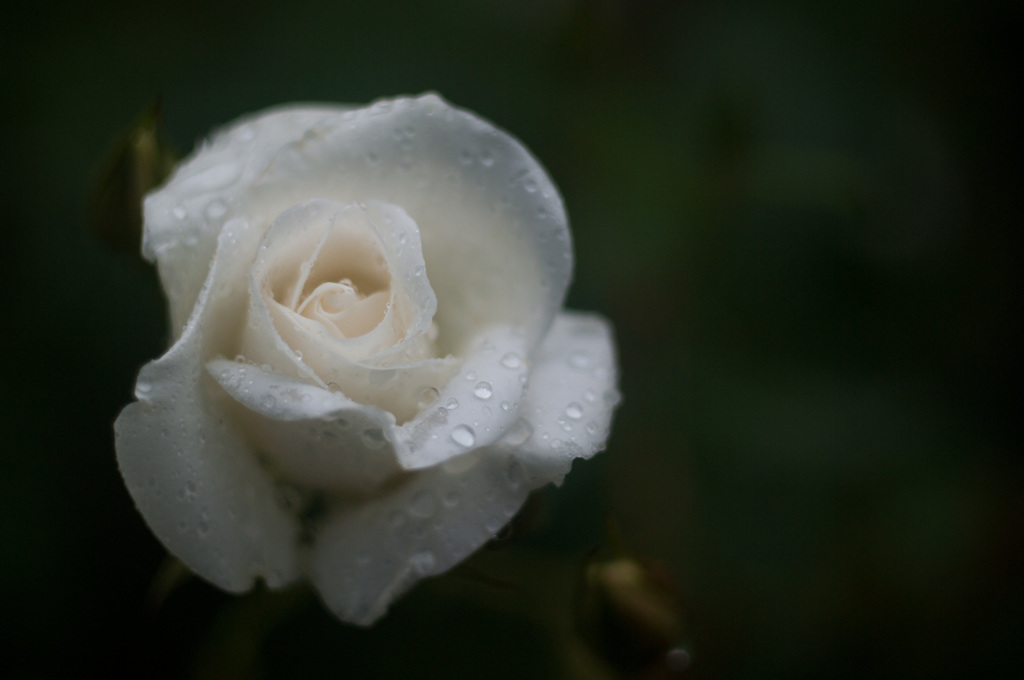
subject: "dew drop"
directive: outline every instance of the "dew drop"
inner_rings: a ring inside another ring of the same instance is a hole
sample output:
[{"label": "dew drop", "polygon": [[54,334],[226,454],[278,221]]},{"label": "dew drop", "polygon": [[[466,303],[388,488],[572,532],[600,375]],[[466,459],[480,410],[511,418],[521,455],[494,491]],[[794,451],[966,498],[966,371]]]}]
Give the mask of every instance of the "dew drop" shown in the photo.
[{"label": "dew drop", "polygon": [[471,370],[465,374],[465,378],[467,381],[471,381],[477,379],[477,375],[475,371]]},{"label": "dew drop", "polygon": [[436,509],[436,504],[433,496],[430,491],[422,490],[415,494],[409,507],[409,513],[415,517],[424,518],[432,516]]},{"label": "dew drop", "polygon": [[503,356],[500,362],[504,367],[511,369],[515,369],[522,366],[522,361],[520,357],[512,351]]},{"label": "dew drop", "polygon": [[386,443],[386,439],[383,432],[380,428],[370,428],[365,430],[361,434],[361,438],[365,446],[370,449],[379,449],[384,447]]},{"label": "dew drop", "polygon": [[503,438],[504,442],[514,446],[522,444],[533,434],[533,428],[527,420],[520,418],[507,430]]},{"label": "dew drop", "polygon": [[596,395],[593,390],[589,389],[584,391],[583,396],[584,400],[590,403],[594,403],[597,399]]},{"label": "dew drop", "polygon": [[426,387],[421,390],[417,401],[417,405],[420,410],[427,408],[435,403],[439,397],[439,391],[433,387]]},{"label": "dew drop", "polygon": [[500,407],[505,411],[509,411],[511,407],[510,403],[507,401],[503,401],[500,403]]},{"label": "dew drop", "polygon": [[578,369],[586,369],[590,364],[590,358],[584,351],[573,351],[568,357],[568,362],[571,367]]},{"label": "dew drop", "polygon": [[576,402],[571,402],[566,408],[565,413],[569,418],[574,420],[578,420],[582,418],[583,412],[582,406]]},{"label": "dew drop", "polygon": [[187,216],[187,211],[185,207],[181,204],[177,204],[172,208],[172,213],[175,218],[179,220],[184,220]]},{"label": "dew drop", "polygon": [[485,167],[491,167],[494,163],[494,158],[489,152],[485,151],[481,153],[480,162]]},{"label": "dew drop", "polygon": [[512,459],[506,470],[506,476],[510,486],[514,489],[518,487],[523,482],[524,476],[522,465],[520,464],[518,460]]},{"label": "dew drop", "polygon": [[478,398],[484,400],[491,398],[493,391],[492,385],[489,382],[483,381],[478,383],[474,389],[474,395]]},{"label": "dew drop", "polygon": [[527,179],[523,185],[525,190],[529,193],[533,193],[537,191],[537,184],[535,180],[531,179]]},{"label": "dew drop", "polygon": [[152,389],[152,385],[147,381],[139,380],[136,386],[137,393],[144,395],[149,393]]},{"label": "dew drop", "polygon": [[596,422],[592,421],[588,421],[585,428],[588,433],[592,435],[596,433],[599,428]]},{"label": "dew drop", "polygon": [[218,199],[208,204],[205,211],[207,217],[211,219],[217,219],[225,215],[227,211],[227,205],[222,201]]},{"label": "dew drop", "polygon": [[264,412],[273,410],[276,405],[276,399],[270,395],[265,395],[260,401],[260,407]]},{"label": "dew drop", "polygon": [[435,566],[436,562],[434,555],[430,552],[422,552],[413,555],[410,559],[410,564],[415,572],[419,575],[425,575]]},{"label": "dew drop", "polygon": [[446,401],[445,408],[449,411],[455,410],[459,407],[459,403],[457,399],[453,397],[454,398],[450,398]]},{"label": "dew drop", "polygon": [[451,439],[457,444],[463,447],[468,448],[472,446],[475,442],[475,433],[468,425],[459,425],[451,432]]}]

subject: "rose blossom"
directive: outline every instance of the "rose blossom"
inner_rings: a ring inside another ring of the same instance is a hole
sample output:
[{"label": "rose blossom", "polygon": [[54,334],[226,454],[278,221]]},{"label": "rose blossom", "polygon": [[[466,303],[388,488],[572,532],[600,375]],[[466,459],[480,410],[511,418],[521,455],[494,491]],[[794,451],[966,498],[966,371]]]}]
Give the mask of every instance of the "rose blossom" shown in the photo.
[{"label": "rose blossom", "polygon": [[517,140],[475,116],[430,95],[381,101],[365,108],[291,105],[241,119],[206,141],[145,204],[144,255],[156,263],[168,302],[173,341],[167,353],[141,370],[134,396],[115,423],[118,462],[131,495],[155,535],[195,573],[229,592],[245,591],[260,577],[273,589],[307,576],[338,618],[365,625],[379,618],[394,599],[421,578],[447,570],[488,541],[519,509],[530,491],[549,482],[559,483],[575,459],[603,449],[618,394],[611,328],[600,316],[560,310],[572,270],[571,245],[561,198],[542,167]]}]

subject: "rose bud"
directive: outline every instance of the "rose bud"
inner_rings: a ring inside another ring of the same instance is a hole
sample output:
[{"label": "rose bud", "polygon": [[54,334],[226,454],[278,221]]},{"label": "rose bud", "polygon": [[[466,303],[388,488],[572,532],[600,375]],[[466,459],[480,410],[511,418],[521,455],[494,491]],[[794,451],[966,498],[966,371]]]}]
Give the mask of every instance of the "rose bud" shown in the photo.
[{"label": "rose bud", "polygon": [[138,253],[141,239],[143,219],[142,206],[144,196],[163,182],[173,171],[177,158],[160,134],[160,103],[156,99],[123,137],[116,142],[100,171],[93,192],[92,223],[94,232],[111,248],[125,252]]},{"label": "rose bud", "polygon": [[680,631],[681,615],[675,587],[666,569],[658,564],[651,564],[629,557],[621,557],[607,561],[591,560],[583,572],[577,612],[578,629],[592,652],[617,670],[633,677],[661,677],[654,674],[682,670],[684,651],[676,647]]}]

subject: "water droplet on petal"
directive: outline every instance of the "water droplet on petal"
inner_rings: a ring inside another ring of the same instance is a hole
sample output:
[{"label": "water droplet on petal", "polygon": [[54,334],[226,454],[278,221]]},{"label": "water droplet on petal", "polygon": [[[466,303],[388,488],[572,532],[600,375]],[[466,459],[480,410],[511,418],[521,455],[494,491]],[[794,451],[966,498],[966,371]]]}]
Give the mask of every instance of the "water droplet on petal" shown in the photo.
[{"label": "water droplet on petal", "polygon": [[568,362],[571,367],[578,369],[586,369],[590,364],[590,358],[584,351],[575,351],[568,355]]},{"label": "water droplet on petal", "polygon": [[504,367],[512,369],[518,368],[522,366],[522,361],[520,357],[512,351],[504,355],[501,360],[501,363]]},{"label": "water droplet on petal", "polygon": [[522,444],[533,434],[533,428],[527,420],[520,418],[507,430],[503,438],[504,442],[514,446]]},{"label": "water droplet on petal", "polygon": [[436,562],[434,555],[430,552],[422,552],[413,555],[410,559],[410,564],[415,572],[420,575],[425,575],[433,568]]},{"label": "water droplet on petal", "polygon": [[518,487],[523,481],[524,477],[522,466],[518,460],[512,459],[506,470],[506,476],[510,486],[514,489]]},{"label": "water droplet on petal", "polygon": [[583,412],[582,406],[576,402],[572,402],[566,407],[565,414],[570,418],[574,420],[578,420],[582,418]]},{"label": "water droplet on petal", "polygon": [[217,219],[225,215],[227,211],[227,205],[222,201],[218,199],[208,204],[205,211],[208,218],[213,219]]},{"label": "water droplet on petal", "polygon": [[468,448],[472,446],[475,442],[475,433],[468,425],[459,425],[451,432],[451,439],[457,444],[463,447]]},{"label": "water droplet on petal", "polygon": [[188,214],[186,209],[182,204],[177,204],[172,208],[172,213],[175,218],[179,220],[184,220]]},{"label": "water droplet on petal", "polygon": [[599,428],[596,422],[592,421],[588,421],[585,428],[588,433],[592,435],[596,433]]},{"label": "water droplet on petal", "polygon": [[420,392],[417,403],[418,408],[421,410],[427,408],[436,402],[439,397],[439,391],[433,387],[426,387]]},{"label": "water droplet on petal", "polygon": [[383,432],[380,428],[370,428],[363,431],[361,435],[361,438],[365,446],[370,449],[379,449],[384,447],[387,442]]},{"label": "water droplet on petal", "polygon": [[455,398],[449,398],[445,404],[445,408],[449,411],[456,410],[459,406],[459,401]]},{"label": "water droplet on petal", "polygon": [[421,490],[415,494],[409,507],[409,513],[416,517],[424,518],[432,516],[435,512],[436,506],[435,499],[429,490]]},{"label": "water droplet on petal", "polygon": [[493,393],[492,385],[489,382],[483,381],[475,385],[474,394],[477,398],[484,400],[489,399]]}]

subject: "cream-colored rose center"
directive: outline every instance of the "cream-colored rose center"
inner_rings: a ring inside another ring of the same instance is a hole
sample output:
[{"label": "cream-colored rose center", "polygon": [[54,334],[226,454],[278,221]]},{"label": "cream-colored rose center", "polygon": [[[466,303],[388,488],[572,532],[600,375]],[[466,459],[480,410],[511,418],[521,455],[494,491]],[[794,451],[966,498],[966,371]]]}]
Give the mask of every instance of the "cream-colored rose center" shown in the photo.
[{"label": "cream-colored rose center", "polygon": [[349,278],[336,282],[327,282],[319,284],[299,305],[296,311],[302,316],[319,322],[333,335],[346,338],[354,338],[372,331],[385,317],[390,294],[390,289],[384,289],[371,292],[361,291]]},{"label": "cream-colored rose center", "polygon": [[[286,367],[308,379],[314,376],[320,384],[356,402],[372,404],[393,414],[399,423],[412,419],[422,408],[418,403],[425,386],[437,390],[449,381],[460,363],[454,358],[438,355],[436,344],[437,331],[433,319],[438,306],[427,277],[416,223],[400,208],[385,203],[342,204],[316,199],[291,207],[276,218],[259,246],[259,254],[249,273],[253,310],[242,336],[241,353],[255,363]],[[283,362],[280,351],[287,350],[290,363]]]}]

